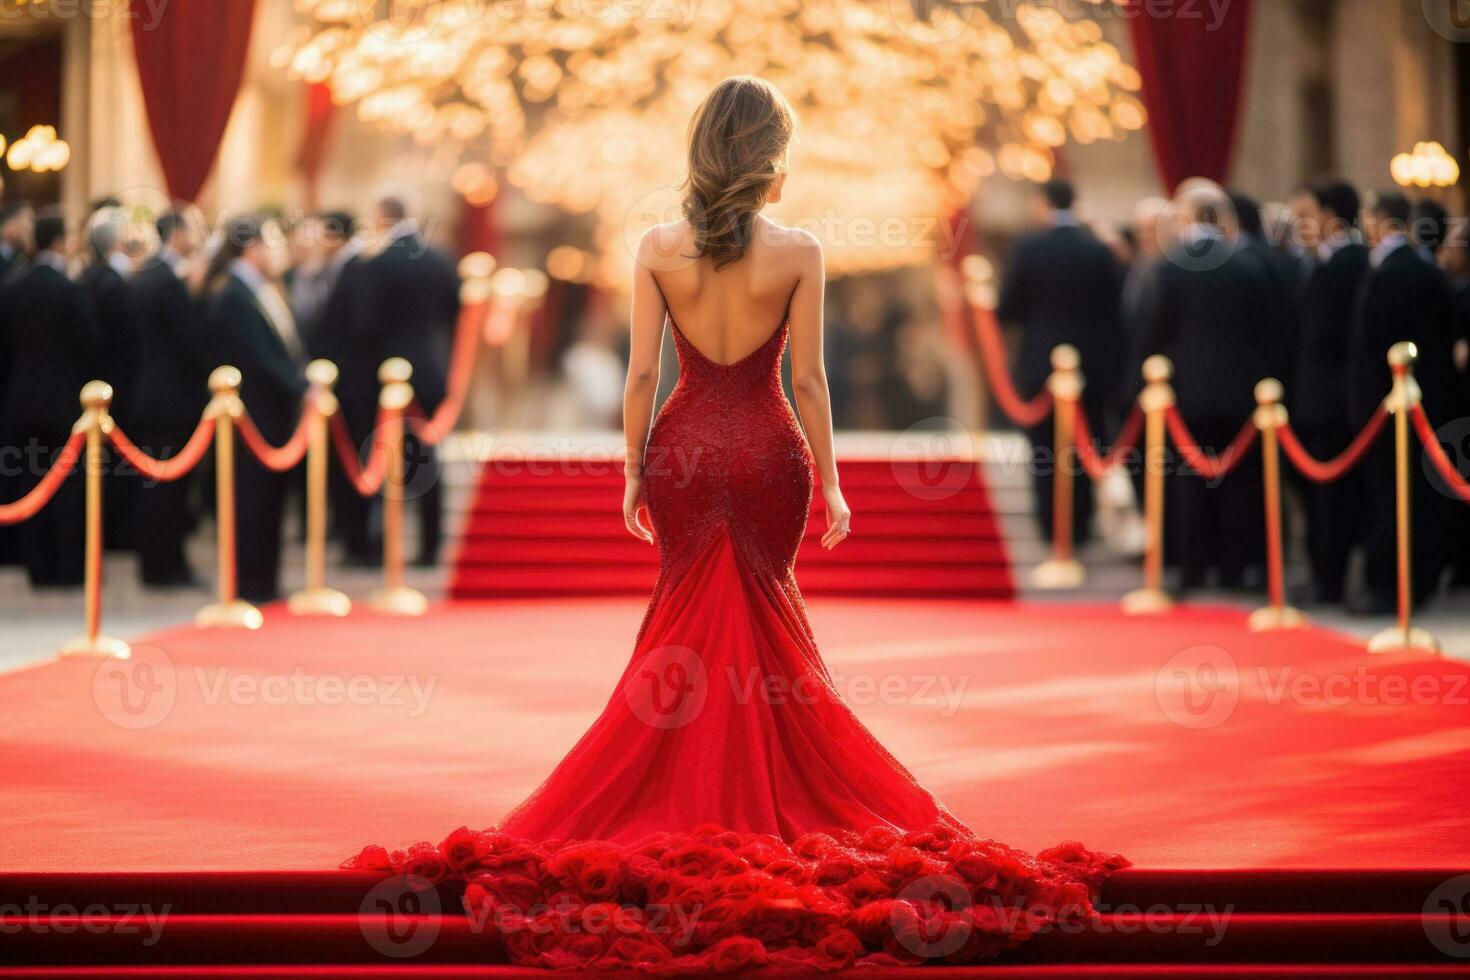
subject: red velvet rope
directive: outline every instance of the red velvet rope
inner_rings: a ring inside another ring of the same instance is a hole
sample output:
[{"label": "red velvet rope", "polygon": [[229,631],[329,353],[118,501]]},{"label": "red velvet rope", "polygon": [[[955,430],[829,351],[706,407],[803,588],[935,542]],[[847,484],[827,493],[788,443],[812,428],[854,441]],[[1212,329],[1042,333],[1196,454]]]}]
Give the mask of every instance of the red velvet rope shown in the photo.
[{"label": "red velvet rope", "polygon": [[133,443],[115,423],[108,435],[109,440],[122,457],[142,475],[157,482],[171,482],[179,479],[193,470],[203,457],[212,441],[215,429],[214,419],[206,417],[201,419],[195,430],[185,444],[173,456],[166,459],[156,459],[149,456]]},{"label": "red velvet rope", "polygon": [[1213,456],[1201,447],[1191,433],[1176,406],[1170,405],[1166,411],[1166,423],[1172,439],[1184,460],[1196,474],[1208,480],[1219,480],[1239,465],[1259,434],[1252,418],[1248,419],[1234,438],[1221,454]]},{"label": "red velvet rope", "polygon": [[445,397],[432,416],[425,418],[422,408],[414,403],[409,418],[419,439],[426,445],[437,445],[455,428],[467,400],[478,344],[478,338],[489,309],[487,301],[464,305],[457,323],[455,340],[447,380]]},{"label": "red velvet rope", "polygon": [[[385,440],[375,438],[373,449],[368,461],[365,465],[361,463],[358,448],[341,414],[333,414],[330,419],[332,440],[345,476],[359,495],[366,497],[377,494],[385,479],[387,460]],[[387,411],[380,409],[374,431],[379,431],[387,415]]]},{"label": "red velvet rope", "polygon": [[260,432],[245,411],[235,421],[235,425],[245,445],[262,465],[275,472],[285,472],[298,465],[305,455],[309,441],[311,423],[316,413],[315,405],[307,404],[296,429],[286,443],[279,447],[272,446]]},{"label": "red velvet rope", "polygon": [[1014,387],[1009,376],[1005,349],[993,311],[977,306],[972,306],[984,367],[996,400],[1002,410],[1016,425],[1027,428],[1037,425],[1047,418],[1053,408],[1051,391],[1044,389],[1029,401],[1023,400]]},{"label": "red velvet rope", "polygon": [[50,468],[33,488],[17,501],[7,504],[0,505],[0,525],[9,525],[22,522],[34,516],[50,501],[65,480],[71,475],[80,457],[86,437],[85,430],[72,433]]},{"label": "red velvet rope", "polygon": [[1470,502],[1470,484],[1458,471],[1453,462],[1448,457],[1439,441],[1436,433],[1421,404],[1413,404],[1410,409],[1410,417],[1425,452],[1451,491],[1462,501]]},{"label": "red velvet rope", "polygon": [[1342,453],[1330,460],[1320,461],[1311,456],[1301,444],[1298,437],[1289,424],[1281,426],[1278,430],[1278,438],[1282,449],[1293,464],[1304,476],[1316,483],[1327,483],[1339,480],[1361,460],[1382,430],[1388,417],[1387,409],[1381,405],[1359,433]]},{"label": "red velvet rope", "polygon": [[1105,456],[1100,455],[1094,444],[1094,439],[1085,412],[1077,410],[1075,423],[1078,457],[1085,471],[1094,480],[1103,479],[1118,462],[1120,457],[1136,447],[1143,429],[1144,415],[1140,407],[1135,402],[1112,446]]}]

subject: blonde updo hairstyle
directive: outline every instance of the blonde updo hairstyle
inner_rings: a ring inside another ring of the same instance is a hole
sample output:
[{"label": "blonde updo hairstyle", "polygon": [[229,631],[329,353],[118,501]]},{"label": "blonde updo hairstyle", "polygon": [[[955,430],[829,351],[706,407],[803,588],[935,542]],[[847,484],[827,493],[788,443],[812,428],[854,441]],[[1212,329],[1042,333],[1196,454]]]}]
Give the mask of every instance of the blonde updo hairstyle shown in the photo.
[{"label": "blonde updo hairstyle", "polygon": [[796,123],[792,107],[775,87],[763,80],[748,75],[728,78],[715,87],[697,109],[689,127],[688,174],[683,184],[682,212],[693,228],[698,255],[712,259],[716,271],[742,257],[749,246],[757,213],[765,203],[777,176],[786,170],[788,151]]}]

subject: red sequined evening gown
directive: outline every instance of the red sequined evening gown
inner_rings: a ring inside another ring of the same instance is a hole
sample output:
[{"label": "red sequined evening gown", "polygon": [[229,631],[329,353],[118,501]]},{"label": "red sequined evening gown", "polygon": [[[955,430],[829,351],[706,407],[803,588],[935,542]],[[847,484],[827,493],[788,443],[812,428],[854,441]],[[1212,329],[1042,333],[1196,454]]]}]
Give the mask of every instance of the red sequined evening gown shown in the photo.
[{"label": "red sequined evening gown", "polygon": [[[540,788],[491,831],[458,830],[442,844],[392,853],[371,847],[348,865],[468,880],[467,902],[483,914],[570,892],[577,902],[611,901],[640,910],[687,901],[698,906],[697,927],[684,940],[640,927],[634,940],[598,944],[573,927],[555,929],[553,938],[505,935],[511,959],[522,964],[584,968],[634,965],[683,972],[798,961],[825,968],[849,962],[916,961],[935,955],[960,963],[995,954],[1060,916],[1084,911],[1105,874],[1127,862],[1068,844],[1034,857],[972,835],[883,748],[840,699],[815,645],[794,573],[794,559],[806,528],[814,478],[810,450],[781,386],[780,367],[789,327],[783,323],[760,347],[734,364],[711,361],[673,326],[681,377],[653,423],[645,456],[646,499],[660,553],[660,574],[630,662],[602,714]],[[934,880],[955,881],[972,909],[934,899]],[[966,941],[956,948],[934,946],[930,932],[951,935],[960,916]],[[999,907],[1026,910],[1021,917],[992,914]]]}]

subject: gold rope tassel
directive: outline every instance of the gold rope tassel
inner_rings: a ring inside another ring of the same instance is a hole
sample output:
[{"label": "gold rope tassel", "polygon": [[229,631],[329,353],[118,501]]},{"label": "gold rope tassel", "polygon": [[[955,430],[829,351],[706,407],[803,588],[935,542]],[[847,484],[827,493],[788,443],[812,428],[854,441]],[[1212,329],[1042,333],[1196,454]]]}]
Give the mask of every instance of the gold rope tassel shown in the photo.
[{"label": "gold rope tassel", "polygon": [[306,588],[289,597],[288,608],[293,614],[341,617],[351,612],[351,602],[347,595],[326,585],[327,498],[328,486],[329,422],[340,406],[332,388],[338,377],[338,369],[331,361],[320,359],[311,362],[306,369],[306,376],[313,389],[310,397],[316,411],[311,424],[307,456],[307,479]]},{"label": "gold rope tassel", "polygon": [[109,410],[113,394],[111,386],[102,381],[91,381],[83,387],[79,397],[85,413],[76,426],[86,431],[85,471],[85,552],[84,556],[85,634],[64,644],[59,653],[64,656],[96,656],[126,659],[132,655],[129,645],[124,641],[101,634],[101,596],[103,549],[103,481],[105,473],[104,438],[113,425]]},{"label": "gold rope tassel", "polygon": [[383,487],[384,586],[370,597],[370,604],[378,611],[394,615],[413,616],[423,615],[427,611],[428,601],[422,593],[404,584],[404,506],[405,494],[404,425],[405,413],[414,396],[410,381],[413,368],[404,358],[390,358],[381,365],[378,376],[382,387],[379,404],[385,416],[379,435],[385,442],[386,476]]},{"label": "gold rope tassel", "polygon": [[1413,365],[1417,358],[1417,346],[1410,342],[1399,342],[1388,351],[1388,362],[1393,373],[1393,385],[1385,406],[1394,415],[1397,561],[1397,624],[1380,632],[1369,640],[1367,648],[1370,653],[1405,651],[1438,654],[1440,649],[1437,639],[1426,630],[1412,626],[1411,508],[1409,422],[1410,409],[1421,401],[1421,391],[1412,374]]},{"label": "gold rope tassel", "polygon": [[1268,378],[1258,383],[1253,391],[1258,405],[1253,419],[1261,435],[1264,498],[1265,506],[1268,605],[1254,611],[1248,619],[1249,628],[1255,631],[1270,631],[1303,627],[1308,622],[1302,612],[1286,604],[1285,597],[1278,430],[1287,423],[1287,410],[1281,403],[1283,388],[1279,380]]},{"label": "gold rope tassel", "polygon": [[1146,615],[1164,613],[1172,608],[1173,600],[1163,589],[1164,485],[1166,462],[1166,414],[1176,398],[1171,385],[1172,363],[1163,355],[1152,355],[1142,364],[1142,374],[1146,383],[1138,401],[1145,414],[1145,488],[1144,513],[1146,534],[1143,587],[1128,593],[1122,599],[1121,610],[1127,615]]},{"label": "gold rope tassel", "polygon": [[1075,557],[1074,517],[1076,466],[1076,414],[1079,410],[1084,381],[1080,369],[1080,354],[1074,346],[1062,343],[1051,351],[1052,372],[1047,385],[1053,399],[1054,454],[1052,488],[1052,553],[1050,558],[1036,567],[1032,574],[1032,585],[1040,590],[1079,588],[1085,580],[1085,569]]},{"label": "gold rope tassel", "polygon": [[238,598],[234,420],[244,411],[238,392],[241,381],[240,371],[232,366],[221,366],[211,373],[208,384],[214,397],[206,409],[206,416],[215,420],[217,558],[218,567],[217,601],[202,608],[195,616],[196,626],[203,627],[259,629],[263,624],[263,615],[255,606]]}]

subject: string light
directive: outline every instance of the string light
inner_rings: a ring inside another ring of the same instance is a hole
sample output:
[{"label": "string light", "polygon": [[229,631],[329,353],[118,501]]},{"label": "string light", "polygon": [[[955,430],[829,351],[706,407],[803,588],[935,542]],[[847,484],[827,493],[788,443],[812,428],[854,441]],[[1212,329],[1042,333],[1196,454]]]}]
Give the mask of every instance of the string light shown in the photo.
[{"label": "string light", "polygon": [[675,183],[681,175],[688,120],[701,97],[718,81],[733,74],[757,74],[781,88],[796,108],[801,122],[783,202],[772,209],[776,219],[807,227],[825,240],[829,270],[839,274],[928,260],[937,246],[932,222],[967,204],[980,181],[997,170],[1014,179],[1046,180],[1062,143],[1117,139],[1145,124],[1138,73],[1103,36],[1097,21],[1067,17],[1044,0],[1012,0],[1005,18],[977,0],[926,5],[921,18],[906,0],[703,0],[696,4],[643,3],[595,4],[570,0],[499,6],[475,0],[390,0],[385,5],[342,0],[296,0],[309,20],[271,60],[294,77],[330,82],[337,101],[356,105],[359,116],[435,149],[456,146],[463,161],[451,177],[455,190],[471,201],[493,197],[497,174],[537,201],[596,217],[596,251],[578,271],[596,282],[625,282],[632,261],[629,243],[649,225],[678,217]]}]

